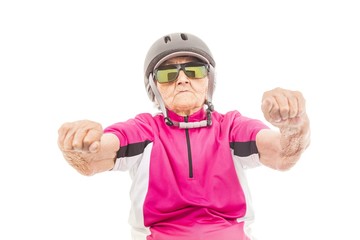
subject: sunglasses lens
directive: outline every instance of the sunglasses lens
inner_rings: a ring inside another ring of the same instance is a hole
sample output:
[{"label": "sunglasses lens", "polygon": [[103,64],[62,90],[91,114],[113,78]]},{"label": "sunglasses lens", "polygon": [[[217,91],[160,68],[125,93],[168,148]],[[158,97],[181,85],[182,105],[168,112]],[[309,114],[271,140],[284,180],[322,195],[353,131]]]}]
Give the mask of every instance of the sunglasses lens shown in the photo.
[{"label": "sunglasses lens", "polygon": [[184,71],[184,72],[188,78],[197,79],[203,78],[207,76],[208,71],[208,67],[205,64],[197,62],[193,62],[189,63],[176,65],[168,65],[160,67],[156,70],[155,71],[155,79],[160,83],[167,83],[172,82],[176,80],[179,74],[180,69]]},{"label": "sunglasses lens", "polygon": [[185,73],[188,77],[197,79],[206,77],[207,75],[207,70],[206,66],[202,65],[198,66],[189,66],[185,67]]},{"label": "sunglasses lens", "polygon": [[166,83],[170,82],[175,81],[178,75],[178,69],[174,68],[172,69],[158,69],[156,72],[156,76],[155,74],[156,80],[160,83]]}]

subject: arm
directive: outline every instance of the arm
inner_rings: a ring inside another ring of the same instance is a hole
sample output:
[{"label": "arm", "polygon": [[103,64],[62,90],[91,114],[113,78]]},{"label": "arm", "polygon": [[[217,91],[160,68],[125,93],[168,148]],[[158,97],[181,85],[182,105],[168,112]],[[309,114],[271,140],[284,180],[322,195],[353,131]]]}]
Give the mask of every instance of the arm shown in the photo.
[{"label": "arm", "polygon": [[120,143],[117,137],[113,134],[103,134],[102,126],[98,123],[86,120],[79,121],[63,124],[58,131],[58,145],[63,154],[64,157],[67,162],[80,173],[87,176],[93,175],[97,173],[110,170],[114,167],[114,163],[116,158],[116,154],[120,147]]},{"label": "arm", "polygon": [[265,119],[270,122],[273,126],[277,127],[280,131],[270,130],[269,129],[261,130],[257,135],[256,142],[260,156],[260,162],[268,167],[279,170],[286,170],[294,166],[310,143],[310,126],[308,117],[306,113],[305,104],[305,100],[303,96],[300,92],[277,88],[264,93],[262,101],[262,109]]}]

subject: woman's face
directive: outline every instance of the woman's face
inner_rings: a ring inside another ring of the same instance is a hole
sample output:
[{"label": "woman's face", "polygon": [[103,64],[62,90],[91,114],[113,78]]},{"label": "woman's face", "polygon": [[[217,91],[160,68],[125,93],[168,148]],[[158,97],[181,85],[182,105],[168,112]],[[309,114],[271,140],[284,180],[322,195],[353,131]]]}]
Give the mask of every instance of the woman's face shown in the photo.
[{"label": "woman's face", "polygon": [[[182,116],[187,116],[201,109],[205,103],[208,87],[208,77],[197,79],[190,78],[186,76],[184,72],[181,69],[176,80],[172,82],[168,83],[157,83],[157,87],[162,97],[166,107],[170,110]],[[193,57],[177,57],[168,60],[162,64],[162,66],[166,65],[175,64],[181,64],[191,62],[198,62],[200,61]]]}]

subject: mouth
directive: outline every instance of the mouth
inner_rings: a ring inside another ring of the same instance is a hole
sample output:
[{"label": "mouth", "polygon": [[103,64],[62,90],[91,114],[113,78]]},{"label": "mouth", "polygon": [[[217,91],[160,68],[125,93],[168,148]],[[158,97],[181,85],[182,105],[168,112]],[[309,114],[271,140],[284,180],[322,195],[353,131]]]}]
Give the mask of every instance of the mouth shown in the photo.
[{"label": "mouth", "polygon": [[187,90],[180,90],[182,91],[178,91],[177,94],[189,93],[191,91]]},{"label": "mouth", "polygon": [[183,97],[187,98],[189,93],[191,92],[187,90],[182,90],[181,91],[177,91],[177,93],[175,95],[176,97],[185,98]]}]

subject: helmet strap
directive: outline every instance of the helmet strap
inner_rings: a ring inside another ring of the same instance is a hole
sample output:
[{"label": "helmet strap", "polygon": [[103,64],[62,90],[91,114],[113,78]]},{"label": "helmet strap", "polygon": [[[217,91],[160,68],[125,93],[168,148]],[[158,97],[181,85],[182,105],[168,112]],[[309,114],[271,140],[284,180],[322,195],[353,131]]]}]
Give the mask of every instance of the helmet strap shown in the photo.
[{"label": "helmet strap", "polygon": [[210,64],[209,63],[210,68],[209,69],[208,78],[209,80],[207,94],[207,101],[211,103],[212,102],[212,98],[215,86],[215,71],[212,65]]},{"label": "helmet strap", "polygon": [[[165,123],[169,126],[173,126],[186,129],[191,128],[197,128],[211,126],[212,124],[211,114],[214,110],[214,106],[211,102],[211,98],[212,93],[214,84],[210,83],[212,89],[208,89],[212,91],[211,92],[210,94],[208,90],[208,99],[204,102],[207,106],[206,113],[207,117],[206,120],[201,121],[197,122],[176,122],[172,120],[168,117],[167,109],[166,108],[163,100],[155,84],[152,74],[150,74],[149,77],[149,83],[152,90],[157,101],[164,116]],[[213,78],[209,78],[210,82],[215,80]],[[210,95],[210,98],[209,100],[209,94]]]},{"label": "helmet strap", "polygon": [[167,112],[164,102],[160,94],[153,78],[153,74],[151,73],[150,72],[149,78],[149,82],[152,92],[153,90],[154,96],[160,107],[160,109],[163,113],[165,117],[165,119],[168,119]]}]

